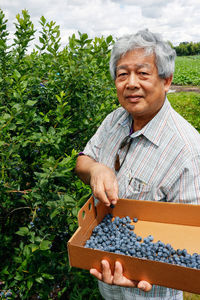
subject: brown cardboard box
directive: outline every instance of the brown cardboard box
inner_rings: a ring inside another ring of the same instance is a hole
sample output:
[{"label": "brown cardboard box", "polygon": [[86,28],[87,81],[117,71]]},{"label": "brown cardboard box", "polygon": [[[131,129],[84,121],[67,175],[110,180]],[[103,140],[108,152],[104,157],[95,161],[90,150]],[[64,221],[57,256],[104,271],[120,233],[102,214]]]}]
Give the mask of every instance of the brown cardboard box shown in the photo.
[{"label": "brown cardboard box", "polygon": [[79,227],[68,242],[68,253],[71,266],[86,269],[95,268],[100,271],[101,267],[100,263],[102,259],[107,259],[111,266],[112,271],[116,260],[121,262],[123,266],[125,276],[130,279],[137,280],[146,280],[151,283],[194,293],[200,293],[200,270],[154,261],[123,255],[85,248],[84,245],[86,241],[91,235],[92,231],[102,220],[107,213],[111,213],[115,216],[123,217],[128,216],[131,218],[137,217],[138,221],[135,226],[134,232],[144,238],[150,234],[154,236],[154,242],[160,240],[165,243],[170,243],[174,249],[186,249],[191,254],[196,253],[200,254],[200,205],[181,204],[161,202],[124,199],[120,199],[114,209],[109,208],[99,203],[95,206],[92,196],[80,210],[78,216]]}]

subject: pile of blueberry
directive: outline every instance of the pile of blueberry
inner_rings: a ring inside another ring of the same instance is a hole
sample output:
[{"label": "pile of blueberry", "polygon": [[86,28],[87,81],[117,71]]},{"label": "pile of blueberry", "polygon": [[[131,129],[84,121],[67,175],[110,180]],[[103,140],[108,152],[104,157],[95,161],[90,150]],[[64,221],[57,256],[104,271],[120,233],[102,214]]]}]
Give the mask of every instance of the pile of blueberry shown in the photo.
[{"label": "pile of blueberry", "polygon": [[91,237],[86,242],[85,247],[88,248],[96,249],[135,257],[145,259],[162,262],[178,265],[191,268],[200,269],[200,254],[195,253],[191,255],[188,253],[186,249],[179,249],[175,250],[170,244],[165,244],[161,241],[153,242],[154,238],[150,235],[142,239],[142,237],[137,235],[134,231],[135,226],[133,224],[139,220],[135,217],[132,221],[129,216],[123,217],[122,218],[118,217],[113,218],[112,214],[107,214],[104,218],[101,223],[96,226],[93,230]]}]

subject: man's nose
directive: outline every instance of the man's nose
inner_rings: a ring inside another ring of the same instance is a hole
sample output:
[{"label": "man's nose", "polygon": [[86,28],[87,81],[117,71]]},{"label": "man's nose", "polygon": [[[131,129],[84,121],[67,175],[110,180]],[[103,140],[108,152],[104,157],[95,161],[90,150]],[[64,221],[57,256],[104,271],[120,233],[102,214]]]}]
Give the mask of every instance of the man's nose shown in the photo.
[{"label": "man's nose", "polygon": [[131,75],[130,73],[127,79],[127,88],[132,89],[138,87],[139,87],[139,82],[137,74],[136,74],[132,72]]}]

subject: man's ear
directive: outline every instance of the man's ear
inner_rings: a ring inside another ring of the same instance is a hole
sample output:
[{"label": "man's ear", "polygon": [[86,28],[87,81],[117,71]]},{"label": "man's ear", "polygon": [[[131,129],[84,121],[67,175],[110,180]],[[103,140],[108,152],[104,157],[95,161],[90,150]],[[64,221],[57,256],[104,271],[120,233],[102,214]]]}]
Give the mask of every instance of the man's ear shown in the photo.
[{"label": "man's ear", "polygon": [[173,79],[173,75],[172,75],[169,77],[164,79],[164,88],[166,93],[167,93],[171,85]]}]

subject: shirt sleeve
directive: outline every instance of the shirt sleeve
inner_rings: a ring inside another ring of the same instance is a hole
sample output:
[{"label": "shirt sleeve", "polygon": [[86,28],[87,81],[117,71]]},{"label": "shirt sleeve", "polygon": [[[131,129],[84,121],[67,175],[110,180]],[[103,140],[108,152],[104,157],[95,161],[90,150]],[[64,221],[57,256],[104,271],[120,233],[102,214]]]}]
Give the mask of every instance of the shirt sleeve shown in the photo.
[{"label": "shirt sleeve", "polygon": [[188,161],[185,167],[179,177],[172,186],[167,196],[168,200],[168,201],[181,203],[196,204],[200,205],[200,155],[198,155],[189,161]]},{"label": "shirt sleeve", "polygon": [[104,119],[104,120],[96,132],[88,142],[85,147],[82,153],[85,155],[89,156],[98,162],[99,160],[100,155],[100,151],[105,142],[106,139],[113,122],[113,117],[115,113],[115,111],[111,113]]}]

